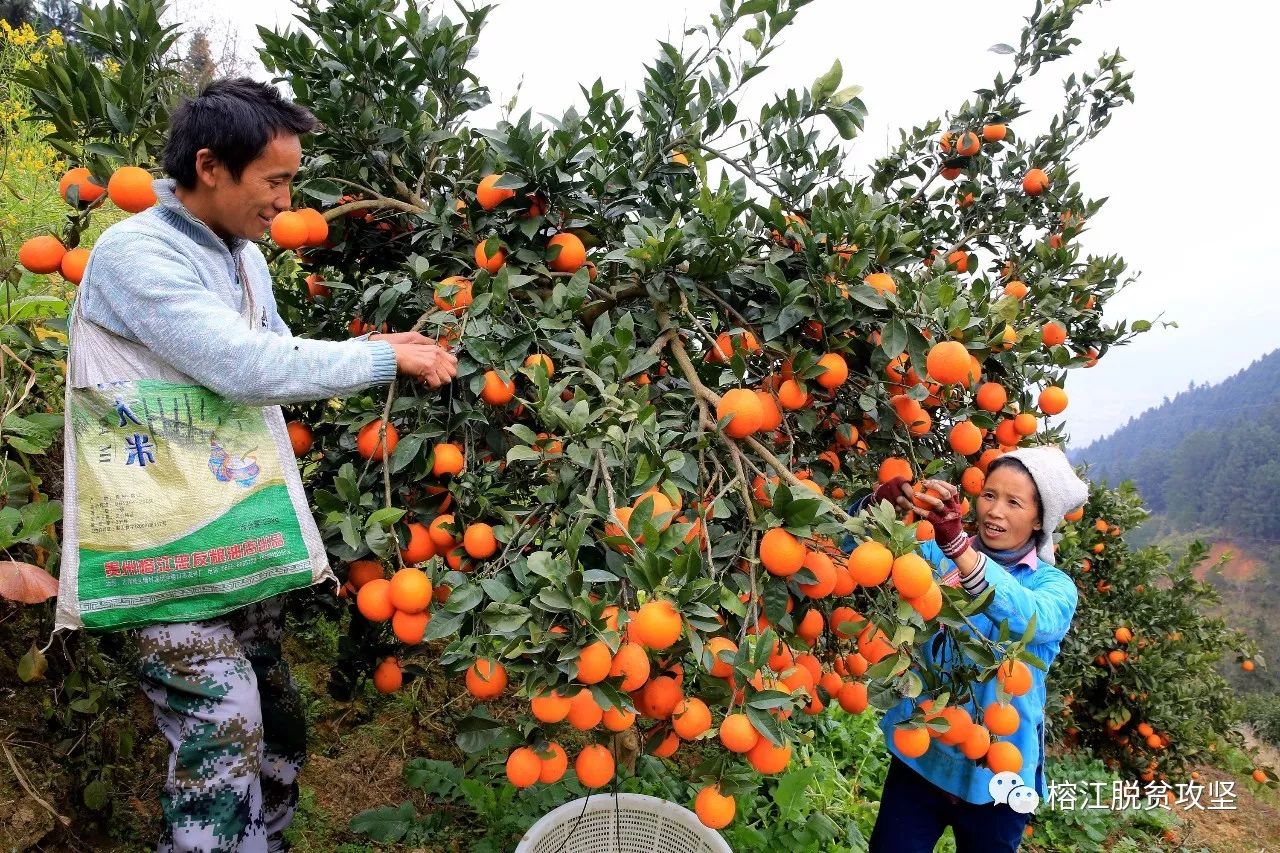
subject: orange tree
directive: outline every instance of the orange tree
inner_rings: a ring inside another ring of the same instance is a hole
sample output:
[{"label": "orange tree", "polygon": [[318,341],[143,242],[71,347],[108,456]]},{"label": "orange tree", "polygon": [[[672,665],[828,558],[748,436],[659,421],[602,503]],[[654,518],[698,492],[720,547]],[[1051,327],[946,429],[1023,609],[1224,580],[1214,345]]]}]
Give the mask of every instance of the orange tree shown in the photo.
[{"label": "orange tree", "polygon": [[[835,703],[851,713],[917,698],[922,706],[898,735],[925,750],[933,737],[960,737],[974,761],[989,761],[990,732],[962,710],[974,680],[998,678],[1008,694],[1024,689],[1025,637],[960,640],[973,665],[942,676],[921,666],[916,648],[941,625],[960,627],[986,604],[940,588],[911,550],[929,529],[882,507],[850,518],[848,500],[893,474],[951,477],[975,495],[989,461],[1016,444],[1061,441],[1065,377],[1150,326],[1102,323],[1103,306],[1126,283],[1120,258],[1085,256],[1072,241],[1100,206],[1072,180],[1071,158],[1132,95],[1118,53],[1067,81],[1065,102],[1043,135],[1021,138],[1019,85],[1077,45],[1069,33],[1083,0],[1036,7],[1017,45],[997,45],[1011,66],[960,108],[909,132],[863,181],[851,181],[841,142],[859,132],[864,109],[836,63],[806,89],[787,91],[748,116],[738,103],[808,0],[728,0],[679,44],[664,43],[632,100],[599,81],[582,87],[583,105],[537,123],[527,114],[481,129],[468,120],[489,94],[467,67],[490,9],[462,10],[457,21],[384,0],[299,3],[304,32],[263,32],[263,60],[325,126],[309,143],[298,195],[315,210],[282,214],[271,230],[281,309],[298,333],[329,337],[381,328],[428,330],[460,352],[459,380],[441,394],[409,385],[295,410],[290,429],[352,617],[332,687],[344,696],[367,677],[390,693],[431,665],[456,675],[477,701],[458,732],[464,750],[504,749],[508,778],[519,787],[558,780],[570,762],[587,788],[614,780],[614,733],[642,732],[648,748],[662,757],[698,740],[699,815],[713,826],[732,818],[734,788],[782,770],[813,733],[813,716]],[[69,156],[102,183],[119,163],[154,165],[156,128],[88,97],[56,121],[64,83],[57,74],[30,78]],[[124,28],[164,41],[145,0],[101,13]],[[505,696],[519,712],[496,721],[483,704]],[[160,80],[166,71],[141,49],[132,62]]]},{"label": "orange tree", "polygon": [[[696,772],[730,791],[748,772],[778,773],[825,705],[888,707],[904,696],[934,700],[903,728],[904,739],[944,735],[963,719],[940,713],[1011,658],[1036,666],[1020,637],[963,641],[974,666],[945,680],[917,666],[915,648],[940,624],[959,626],[983,605],[940,589],[909,554],[921,530],[880,509],[851,519],[845,500],[895,472],[956,478],[974,492],[990,459],[1018,443],[1060,440],[1064,377],[1148,326],[1104,325],[1100,310],[1123,283],[1123,261],[1083,255],[1071,242],[1097,208],[1071,179],[1070,158],[1131,95],[1119,54],[1104,56],[1094,72],[1069,78],[1065,105],[1042,136],[1020,139],[1018,86],[1076,43],[1067,33],[1083,2],[1037,9],[1010,55],[1011,68],[959,109],[908,133],[865,182],[850,182],[839,139],[856,135],[864,110],[837,63],[807,89],[787,91],[748,117],[737,103],[805,2],[729,2],[680,44],[663,44],[633,102],[600,81],[582,87],[583,105],[540,124],[526,114],[481,130],[467,120],[489,95],[466,67],[489,10],[480,8],[453,22],[376,0],[300,6],[307,33],[263,33],[263,59],[326,126],[310,143],[300,193],[327,212],[327,242],[302,253],[285,300],[295,326],[330,335],[385,326],[428,330],[460,351],[460,380],[443,395],[411,387],[298,411],[295,428],[333,555],[350,566],[347,589],[357,608],[345,674],[373,671],[378,689],[395,690],[424,654],[464,679],[478,707],[462,725],[467,745],[511,748],[506,771],[517,787],[558,778],[566,766],[558,739],[574,728],[603,736],[639,725],[651,750],[666,757],[690,739],[722,744]],[[611,753],[585,746],[574,761],[580,782],[595,788],[614,777]],[[480,704],[506,693],[527,709],[515,727],[494,722]],[[726,813],[710,791],[698,801],[709,823]],[[847,560],[838,544],[851,533],[860,544]],[[420,643],[447,639],[441,653]]]},{"label": "orange tree", "polygon": [[1156,546],[1132,551],[1120,537],[1147,517],[1136,492],[1127,486],[1113,492],[1095,488],[1080,518],[1067,528],[1059,549],[1060,564],[1075,577],[1081,601],[1055,670],[1049,706],[1050,735],[1071,747],[1082,747],[1103,758],[1107,766],[1144,780],[1183,782],[1187,763],[1214,761],[1212,753],[1223,739],[1241,746],[1236,726],[1241,714],[1233,694],[1215,665],[1232,650],[1236,663],[1250,669],[1262,663],[1255,644],[1239,631],[1228,630],[1222,620],[1207,616],[1219,599],[1211,584],[1197,580],[1192,570],[1206,559],[1207,549],[1197,542],[1176,562]]}]

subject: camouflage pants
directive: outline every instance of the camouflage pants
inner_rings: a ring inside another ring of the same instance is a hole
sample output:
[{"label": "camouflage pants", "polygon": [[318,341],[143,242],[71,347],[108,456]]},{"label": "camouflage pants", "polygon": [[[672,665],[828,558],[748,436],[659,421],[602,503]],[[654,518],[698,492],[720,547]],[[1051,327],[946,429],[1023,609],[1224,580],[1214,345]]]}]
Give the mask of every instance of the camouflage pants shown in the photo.
[{"label": "camouflage pants", "polygon": [[159,852],[197,851],[201,853],[257,853],[286,850],[283,832],[290,822],[297,799],[297,776],[306,754],[305,720],[299,695],[281,651],[282,620],[280,599],[270,599],[208,621],[150,626],[135,632],[140,654],[142,688],[152,702],[156,722],[172,748],[162,802],[165,825],[158,848]]}]

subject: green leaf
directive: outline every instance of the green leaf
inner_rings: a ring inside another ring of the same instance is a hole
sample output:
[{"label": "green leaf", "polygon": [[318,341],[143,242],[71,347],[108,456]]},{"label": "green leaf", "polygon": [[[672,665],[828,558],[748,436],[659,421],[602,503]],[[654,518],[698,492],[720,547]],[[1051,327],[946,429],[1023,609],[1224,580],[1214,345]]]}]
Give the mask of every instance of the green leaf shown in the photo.
[{"label": "green leaf", "polygon": [[827,72],[816,79],[811,89],[812,98],[816,104],[821,104],[828,100],[831,95],[835,93],[843,74],[841,63],[837,57]]},{"label": "green leaf", "polygon": [[361,812],[352,818],[349,825],[351,831],[363,834],[380,843],[392,843],[399,842],[413,826],[417,816],[416,811],[411,803],[405,802],[398,807],[386,806]]},{"label": "green leaf", "polygon": [[110,791],[101,778],[97,778],[86,786],[83,792],[83,800],[86,806],[95,811],[104,808],[110,800]]},{"label": "green leaf", "polygon": [[811,766],[800,768],[787,772],[779,781],[774,791],[774,801],[777,805],[781,813],[779,817],[783,820],[788,819],[814,779],[817,772],[817,766]]},{"label": "green leaf", "polygon": [[48,666],[47,660],[44,655],[33,643],[29,650],[20,658],[17,667],[18,678],[25,683],[42,680]]},{"label": "green leaf", "polygon": [[[466,617],[466,613],[453,613],[443,610],[439,610],[431,618],[424,633],[423,642],[428,642],[448,638],[456,634]],[[452,594],[449,601],[452,603]]]},{"label": "green leaf", "polygon": [[748,705],[744,709],[753,725],[761,735],[767,738],[776,746],[781,746],[785,741],[784,735],[776,718],[768,711]]},{"label": "green leaf", "polygon": [[486,749],[495,742],[505,729],[505,724],[491,718],[482,709],[473,711],[471,715],[461,720],[456,726],[457,732],[456,741],[460,749],[468,755],[473,755]]},{"label": "green leaf", "polygon": [[388,507],[384,507],[373,512],[366,521],[365,528],[368,529],[376,527],[386,527],[399,521],[405,515],[405,510],[400,508]]},{"label": "green leaf", "polygon": [[507,634],[514,632],[526,623],[532,615],[528,608],[520,605],[505,603],[493,602],[481,612],[484,619],[496,632]]}]

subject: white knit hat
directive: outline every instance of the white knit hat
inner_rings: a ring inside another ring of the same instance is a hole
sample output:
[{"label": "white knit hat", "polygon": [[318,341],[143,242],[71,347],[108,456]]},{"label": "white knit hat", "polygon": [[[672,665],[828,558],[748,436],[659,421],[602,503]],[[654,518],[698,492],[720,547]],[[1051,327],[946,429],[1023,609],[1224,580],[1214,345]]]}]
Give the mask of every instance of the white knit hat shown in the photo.
[{"label": "white knit hat", "polygon": [[1078,477],[1064,453],[1056,446],[1037,446],[1018,449],[1002,455],[1000,459],[1010,458],[1019,461],[1028,471],[1036,486],[1039,496],[1042,515],[1042,528],[1036,535],[1038,556],[1046,563],[1055,564],[1054,532],[1066,513],[1084,504],[1088,498],[1088,485]]}]

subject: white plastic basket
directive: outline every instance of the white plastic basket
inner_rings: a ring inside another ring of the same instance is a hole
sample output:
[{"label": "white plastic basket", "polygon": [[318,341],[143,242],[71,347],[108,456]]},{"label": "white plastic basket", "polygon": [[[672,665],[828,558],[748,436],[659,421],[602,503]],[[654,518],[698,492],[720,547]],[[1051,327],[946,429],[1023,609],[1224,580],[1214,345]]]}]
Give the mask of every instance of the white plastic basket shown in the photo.
[{"label": "white plastic basket", "polygon": [[530,828],[514,853],[733,853],[718,832],[703,825],[693,812],[677,804],[647,795],[622,793],[618,794],[597,794],[567,803],[550,812]]}]

